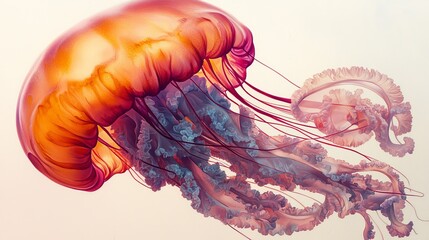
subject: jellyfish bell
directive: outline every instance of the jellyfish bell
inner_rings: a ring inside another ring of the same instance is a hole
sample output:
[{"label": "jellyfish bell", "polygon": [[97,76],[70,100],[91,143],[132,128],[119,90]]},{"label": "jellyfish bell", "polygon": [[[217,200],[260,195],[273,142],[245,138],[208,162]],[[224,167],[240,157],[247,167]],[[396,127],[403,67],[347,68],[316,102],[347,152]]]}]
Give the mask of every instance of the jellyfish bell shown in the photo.
[{"label": "jellyfish bell", "polygon": [[73,30],[54,42],[44,54],[28,76],[20,95],[17,114],[17,124],[21,142],[28,157],[37,169],[53,180],[65,186],[83,190],[95,190],[114,174],[125,171],[129,161],[119,153],[114,153],[104,143],[115,145],[108,137],[108,133],[99,130],[101,126],[108,128],[117,118],[132,107],[134,98],[150,95],[155,95],[171,81],[183,81],[195,74],[203,71],[208,75],[216,76],[216,81],[223,81],[225,85],[235,86],[245,79],[245,69],[252,62],[253,46],[252,37],[248,29],[217,8],[199,1],[183,1],[179,4],[169,1],[141,1],[98,17]]},{"label": "jellyfish bell", "polygon": [[[399,88],[386,76],[375,71],[357,67],[328,70],[311,78],[289,98],[275,96],[251,85],[246,79],[246,70],[254,60],[254,47],[250,30],[231,16],[216,7],[197,1],[140,1],[99,16],[72,30],[53,43],[37,63],[28,76],[20,95],[17,112],[17,126],[21,143],[29,159],[40,172],[61,185],[79,190],[94,191],[115,174],[133,169],[141,175],[145,185],[156,191],[168,184],[177,186],[198,212],[218,219],[232,226],[256,229],[263,234],[285,234],[312,229],[335,212],[341,217],[358,213],[365,219],[364,239],[374,238],[373,225],[367,211],[379,211],[391,222],[387,227],[392,236],[409,236],[413,223],[403,223],[402,212],[406,200],[405,187],[395,170],[385,163],[369,159],[355,165],[329,157],[324,145],[346,148],[362,145],[373,136],[384,150],[398,157],[411,153],[414,145],[411,139],[403,138],[404,143],[391,141],[391,131],[395,137],[411,131],[410,105],[404,102]],[[298,188],[321,195],[324,201],[315,201],[312,206],[294,206],[286,194],[292,193]],[[353,93],[341,87],[351,84],[379,94],[385,105],[375,104],[362,96],[363,90],[358,89]],[[260,128],[262,124],[273,128],[279,135],[271,137]],[[377,172],[386,176],[387,182],[374,179],[367,172]],[[251,182],[263,187],[270,190],[263,192],[253,189]],[[271,101],[261,100],[251,94],[249,88]],[[300,122],[313,122],[316,128]],[[262,106],[251,102],[254,97]],[[275,192],[270,186],[278,187]]]}]

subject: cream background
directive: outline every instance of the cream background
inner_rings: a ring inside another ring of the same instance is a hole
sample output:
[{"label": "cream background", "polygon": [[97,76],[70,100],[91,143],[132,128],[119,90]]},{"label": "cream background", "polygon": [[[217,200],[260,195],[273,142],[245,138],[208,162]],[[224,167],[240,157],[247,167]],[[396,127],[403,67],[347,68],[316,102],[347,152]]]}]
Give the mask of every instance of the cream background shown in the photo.
[{"label": "cream background", "polygon": [[[40,239],[81,240],[104,239],[108,240],[141,239],[245,239],[230,228],[211,218],[205,218],[194,211],[176,189],[168,187],[157,193],[153,193],[134,182],[128,174],[113,177],[98,192],[88,193],[67,189],[53,183],[34,169],[22,151],[17,137],[15,125],[15,108],[20,88],[27,73],[39,55],[55,38],[80,21],[100,11],[125,1],[118,0],[90,1],[81,0],[69,1],[24,1],[0,0],[0,104],[1,108],[0,207],[0,240]],[[312,1],[281,1],[209,0],[230,13],[250,28],[254,34],[258,58],[284,74],[299,85],[307,78],[327,68],[358,65],[377,69],[393,78],[401,87],[407,100],[412,103],[414,120],[412,136],[416,142],[415,153],[402,159],[396,159],[378,149],[375,143],[368,143],[362,151],[392,164],[410,179],[412,188],[429,194],[428,174],[429,166],[429,156],[427,144],[429,116],[428,100],[429,58],[429,1],[352,1]],[[360,239],[364,220],[358,216],[351,216],[339,221],[336,216],[332,216],[312,231],[281,237],[262,236],[253,231],[241,230],[252,239]],[[409,220],[414,220],[417,235],[413,233],[409,239],[429,239],[429,223],[419,222],[409,206],[405,216]],[[276,75],[254,63],[249,73],[249,79],[253,81],[279,79]],[[410,197],[420,216],[429,220],[428,197],[420,198]],[[268,84],[264,87],[270,91],[283,91],[286,96],[291,93],[287,85]],[[381,221],[373,214],[386,239],[391,239]],[[381,239],[380,231],[377,231],[376,239]]]}]

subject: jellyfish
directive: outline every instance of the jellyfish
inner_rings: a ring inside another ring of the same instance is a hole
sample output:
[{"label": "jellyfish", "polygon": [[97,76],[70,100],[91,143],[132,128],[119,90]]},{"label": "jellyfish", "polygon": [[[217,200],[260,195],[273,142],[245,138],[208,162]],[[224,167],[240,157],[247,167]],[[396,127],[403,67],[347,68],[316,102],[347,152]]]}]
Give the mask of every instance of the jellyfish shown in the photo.
[{"label": "jellyfish", "polygon": [[[386,226],[391,236],[404,237],[410,234],[414,223],[404,223],[402,210],[407,200],[406,188],[398,171],[385,163],[370,157],[354,149],[374,138],[382,149],[393,156],[402,157],[413,152],[414,143],[411,138],[400,136],[411,131],[412,118],[410,104],[405,102],[399,87],[387,76],[375,70],[359,67],[328,69],[310,78],[289,97],[273,95],[251,84],[247,79],[246,69],[256,60],[251,31],[236,19],[218,8],[200,1],[151,0],[132,3],[93,18],[71,30],[56,40],[38,60],[28,75],[20,94],[17,110],[17,128],[21,144],[28,158],[37,170],[53,181],[68,188],[85,191],[95,191],[114,175],[128,171],[145,186],[156,192],[166,185],[177,186],[194,209],[207,217],[213,217],[230,226],[257,230],[264,235],[286,234],[313,229],[334,213],[341,218],[359,213],[364,219],[363,239],[373,239],[376,233],[369,212],[378,212],[389,221]],[[328,156],[328,147],[355,152],[363,159],[357,164]],[[299,190],[316,194],[322,198],[309,206],[297,204],[290,195]],[[374,102],[365,93],[371,91],[380,101]],[[269,127],[276,134],[270,134],[260,126]]]}]

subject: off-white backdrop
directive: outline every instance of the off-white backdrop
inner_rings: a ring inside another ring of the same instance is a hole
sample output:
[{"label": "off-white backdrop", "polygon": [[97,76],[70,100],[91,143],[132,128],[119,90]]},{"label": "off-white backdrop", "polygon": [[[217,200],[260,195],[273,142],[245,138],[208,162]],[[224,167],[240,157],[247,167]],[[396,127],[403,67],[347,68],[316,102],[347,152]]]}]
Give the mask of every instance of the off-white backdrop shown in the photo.
[{"label": "off-white backdrop", "polygon": [[[15,108],[20,88],[27,73],[39,55],[55,38],[80,21],[102,10],[121,4],[121,0],[88,1],[84,0],[64,1],[22,1],[0,0],[0,102],[1,110],[0,201],[0,240],[36,239],[51,240],[67,240],[180,239],[245,239],[230,228],[211,218],[205,218],[193,210],[177,189],[168,187],[156,193],[140,186],[127,174],[115,176],[98,191],[91,193],[81,192],[65,188],[55,184],[39,173],[26,158],[20,147],[15,128]],[[428,105],[429,73],[429,18],[427,1],[317,1],[281,1],[209,0],[239,19],[253,31],[258,58],[284,74],[299,85],[307,78],[327,68],[358,65],[377,69],[393,78],[401,87],[407,100],[411,102],[414,116],[413,131],[410,135],[416,142],[415,153],[402,159],[394,158],[378,149],[373,142],[361,150],[393,165],[409,178],[412,187],[429,194],[429,168],[428,137],[429,109]],[[255,232],[243,230],[251,239],[362,239],[363,219],[358,216],[349,216],[341,220],[332,216],[312,231],[296,233],[292,236],[262,236]],[[287,95],[292,91],[287,85],[270,84],[277,76],[256,64],[249,70],[249,81],[267,81],[266,89]],[[404,218],[414,221],[417,234],[412,233],[410,239],[429,239],[429,224],[418,220],[409,205]],[[409,197],[422,218],[429,219],[429,197],[421,198]],[[381,220],[373,213],[374,220],[382,229],[385,239],[390,239]],[[382,239],[378,229],[376,239]]]}]

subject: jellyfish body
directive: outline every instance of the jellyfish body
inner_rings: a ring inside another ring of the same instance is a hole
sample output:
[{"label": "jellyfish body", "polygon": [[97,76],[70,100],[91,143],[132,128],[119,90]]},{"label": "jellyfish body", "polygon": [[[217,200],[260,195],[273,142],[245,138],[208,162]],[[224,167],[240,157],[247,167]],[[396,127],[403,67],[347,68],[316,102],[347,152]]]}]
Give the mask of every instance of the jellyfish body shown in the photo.
[{"label": "jellyfish body", "polygon": [[[346,148],[363,144],[374,134],[382,149],[396,156],[402,156],[413,151],[414,143],[410,138],[404,138],[404,143],[392,143],[390,130],[395,137],[411,130],[410,104],[404,103],[399,87],[383,74],[362,68],[328,70],[310,79],[290,98],[282,98],[258,91],[287,105],[281,112],[303,122],[312,121],[320,132],[327,135],[321,137],[300,128],[301,124],[286,117],[266,111],[274,105],[257,106],[247,101],[236,89],[246,83],[246,70],[255,58],[251,32],[243,25],[220,9],[198,1],[148,1],[135,3],[96,18],[73,30],[53,43],[29,74],[20,96],[17,113],[17,125],[21,143],[29,159],[38,170],[57,183],[77,190],[94,191],[115,174],[121,173],[132,167],[142,175],[146,184],[155,191],[167,184],[178,186],[184,197],[190,200],[193,208],[207,216],[211,216],[233,226],[256,229],[263,234],[286,234],[311,229],[336,211],[342,217],[359,212],[365,219],[364,239],[372,239],[374,234],[368,211],[379,211],[391,221],[388,230],[392,236],[408,236],[412,228],[412,222],[404,225],[401,211],[405,203],[404,185],[393,168],[382,162],[365,160],[355,165],[328,156],[323,143]],[[294,207],[283,193],[293,192],[297,187],[322,195],[324,200],[307,207]],[[362,89],[352,93],[341,88],[344,84],[355,85],[377,93],[386,105],[373,104],[362,96]],[[279,136],[268,136],[256,123],[268,124],[279,132]],[[270,190],[262,193],[253,189],[250,180],[260,186],[274,186],[279,188],[277,193]],[[387,182],[376,180],[366,173],[379,172],[387,177]],[[302,136],[294,136],[281,129],[277,125],[300,132]],[[235,112],[231,105],[237,105],[239,110]]]}]

